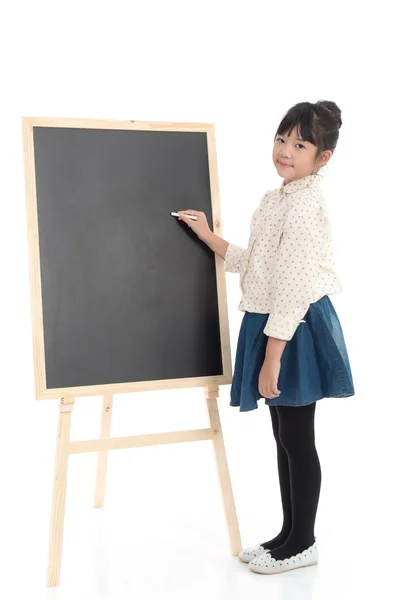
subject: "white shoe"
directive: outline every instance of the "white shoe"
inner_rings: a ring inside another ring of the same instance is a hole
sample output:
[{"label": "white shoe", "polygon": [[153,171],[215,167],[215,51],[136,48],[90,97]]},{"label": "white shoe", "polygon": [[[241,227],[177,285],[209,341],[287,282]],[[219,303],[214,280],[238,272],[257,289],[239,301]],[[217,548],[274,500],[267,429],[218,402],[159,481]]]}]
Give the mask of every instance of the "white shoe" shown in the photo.
[{"label": "white shoe", "polygon": [[252,560],[258,557],[265,552],[269,552],[269,550],[258,544],[253,546],[252,546],[241,551],[238,556],[241,561],[248,563]]},{"label": "white shoe", "polygon": [[249,568],[256,573],[267,574],[272,574],[279,573],[297,568],[315,565],[318,563],[319,557],[316,538],[314,544],[302,552],[288,558],[277,560],[272,557],[270,552],[265,551],[249,563]]}]

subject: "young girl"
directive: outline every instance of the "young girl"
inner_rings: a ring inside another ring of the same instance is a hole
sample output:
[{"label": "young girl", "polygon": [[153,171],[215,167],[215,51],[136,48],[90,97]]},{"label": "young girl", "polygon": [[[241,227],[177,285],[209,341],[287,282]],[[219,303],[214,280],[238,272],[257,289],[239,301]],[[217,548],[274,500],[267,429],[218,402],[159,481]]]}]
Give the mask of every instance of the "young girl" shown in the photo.
[{"label": "young girl", "polygon": [[[272,158],[279,175],[284,178],[281,187],[265,193],[252,218],[248,247],[244,248],[228,243],[210,230],[204,213],[193,210],[179,211],[179,217],[216,253],[225,260],[226,271],[240,274],[242,297],[239,308],[244,314],[239,335],[231,392],[230,405],[246,412],[258,408],[257,401],[263,398],[269,407],[273,432],[277,447],[277,458],[283,513],[283,524],[280,532],[272,539],[243,550],[238,556],[256,572],[266,574],[276,573],[318,563],[318,552],[314,530],[321,483],[321,470],[314,438],[315,401],[326,398],[354,396],[353,380],[341,324],[329,296],[341,291],[333,260],[331,232],[328,210],[321,188],[322,176],[318,172],[331,158],[337,143],[341,124],[341,111],[334,102],[320,101],[314,104],[305,102],[294,105],[283,118],[275,135]],[[187,218],[189,214],[198,216],[197,222]]]}]

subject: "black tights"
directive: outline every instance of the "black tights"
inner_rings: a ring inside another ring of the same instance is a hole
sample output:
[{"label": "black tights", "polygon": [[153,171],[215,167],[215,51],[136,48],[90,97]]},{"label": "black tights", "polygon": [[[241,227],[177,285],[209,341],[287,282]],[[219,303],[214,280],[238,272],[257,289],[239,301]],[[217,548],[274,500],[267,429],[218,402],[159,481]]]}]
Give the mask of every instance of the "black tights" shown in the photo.
[{"label": "black tights", "polygon": [[314,543],[314,527],[321,485],[321,468],[315,444],[314,431],[314,421],[316,402],[308,405],[298,407],[286,406],[269,406],[273,431],[277,446],[277,457],[283,514],[283,524],[281,532],[274,538],[262,544],[263,548],[278,549],[271,555],[278,560],[285,557],[297,554],[307,548]]}]

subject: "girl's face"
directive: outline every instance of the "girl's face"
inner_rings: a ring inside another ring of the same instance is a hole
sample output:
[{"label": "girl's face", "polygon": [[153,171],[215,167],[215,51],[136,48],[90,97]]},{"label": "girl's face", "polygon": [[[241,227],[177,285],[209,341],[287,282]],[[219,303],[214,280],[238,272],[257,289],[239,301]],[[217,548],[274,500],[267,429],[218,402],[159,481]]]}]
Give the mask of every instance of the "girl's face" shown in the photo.
[{"label": "girl's face", "polygon": [[276,136],[273,148],[273,161],[279,175],[285,179],[284,184],[306,176],[317,173],[320,167],[328,162],[332,153],[331,151],[324,151],[317,161],[316,159],[317,147],[313,144],[302,139],[298,128],[294,127],[290,135],[282,134]]}]

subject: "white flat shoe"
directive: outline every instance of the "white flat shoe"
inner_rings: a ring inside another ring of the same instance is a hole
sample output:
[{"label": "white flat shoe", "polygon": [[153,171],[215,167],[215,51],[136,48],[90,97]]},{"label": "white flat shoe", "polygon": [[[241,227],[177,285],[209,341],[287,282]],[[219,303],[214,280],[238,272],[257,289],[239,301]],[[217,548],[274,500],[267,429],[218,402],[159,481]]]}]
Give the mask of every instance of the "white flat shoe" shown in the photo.
[{"label": "white flat shoe", "polygon": [[269,549],[266,549],[262,546],[258,544],[253,546],[252,546],[241,551],[238,556],[241,561],[244,562],[248,563],[252,560],[258,557],[265,552],[269,552]]},{"label": "white flat shoe", "polygon": [[249,562],[249,568],[256,573],[265,574],[275,574],[303,567],[315,565],[318,563],[319,557],[316,538],[314,544],[300,553],[285,559],[279,560],[274,559],[268,551],[266,551],[254,559]]}]

